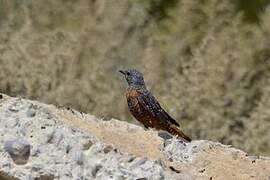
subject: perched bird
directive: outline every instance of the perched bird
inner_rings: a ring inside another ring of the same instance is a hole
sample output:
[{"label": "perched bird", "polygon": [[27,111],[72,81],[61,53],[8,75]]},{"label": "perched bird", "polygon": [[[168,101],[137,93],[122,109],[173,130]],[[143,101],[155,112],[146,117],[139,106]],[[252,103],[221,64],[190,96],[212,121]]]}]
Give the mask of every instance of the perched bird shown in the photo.
[{"label": "perched bird", "polygon": [[188,136],[184,134],[180,128],[180,126],[177,121],[172,118],[160,105],[159,103],[151,93],[146,88],[143,76],[140,72],[135,69],[129,69],[127,70],[119,70],[119,72],[123,74],[128,84],[128,87],[126,91],[126,96],[129,110],[136,119],[143,124],[145,128],[154,128],[158,130],[164,130],[175,136],[188,142],[192,141]]}]

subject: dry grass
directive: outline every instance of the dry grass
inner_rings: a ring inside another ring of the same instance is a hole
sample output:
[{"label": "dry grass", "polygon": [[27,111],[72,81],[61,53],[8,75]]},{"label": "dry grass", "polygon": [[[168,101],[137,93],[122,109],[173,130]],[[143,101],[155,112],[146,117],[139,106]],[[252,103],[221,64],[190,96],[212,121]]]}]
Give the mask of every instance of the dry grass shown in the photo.
[{"label": "dry grass", "polygon": [[177,1],[173,0],[166,1],[158,0],[145,1],[139,0],[88,1],[84,0],[75,1],[49,0],[41,2],[37,1],[0,0],[0,91],[12,95],[17,95],[59,105],[71,106],[76,109],[100,116],[113,117],[124,120],[131,121],[132,119],[127,109],[124,96],[125,84],[117,72],[118,68],[134,67],[143,72],[149,88],[162,104],[183,126],[193,139],[210,139],[233,145],[252,153],[270,155],[270,141],[269,94],[270,84],[269,80],[270,70],[269,57],[270,12],[266,10],[259,18],[258,23],[250,24],[244,21],[241,14],[236,13],[235,6],[228,1],[210,0],[206,1],[186,0]]}]

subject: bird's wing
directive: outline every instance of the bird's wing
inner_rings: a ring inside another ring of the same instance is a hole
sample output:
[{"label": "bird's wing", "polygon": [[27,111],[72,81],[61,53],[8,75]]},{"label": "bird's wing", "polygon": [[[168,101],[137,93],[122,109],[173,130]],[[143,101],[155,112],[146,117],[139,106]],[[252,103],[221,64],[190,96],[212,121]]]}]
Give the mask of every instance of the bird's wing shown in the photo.
[{"label": "bird's wing", "polygon": [[180,127],[179,123],[168,114],[160,105],[153,95],[149,92],[139,92],[138,100],[146,109],[152,113],[152,115],[165,123],[169,122],[179,127]]}]

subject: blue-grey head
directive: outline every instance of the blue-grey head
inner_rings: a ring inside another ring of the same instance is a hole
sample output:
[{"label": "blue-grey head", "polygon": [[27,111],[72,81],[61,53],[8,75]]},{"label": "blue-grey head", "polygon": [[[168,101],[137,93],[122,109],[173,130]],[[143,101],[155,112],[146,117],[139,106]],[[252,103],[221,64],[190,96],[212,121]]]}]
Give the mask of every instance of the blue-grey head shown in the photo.
[{"label": "blue-grey head", "polygon": [[124,75],[127,82],[129,86],[138,87],[145,87],[145,84],[142,73],[141,73],[135,69],[129,69],[125,70],[120,70],[118,71]]}]

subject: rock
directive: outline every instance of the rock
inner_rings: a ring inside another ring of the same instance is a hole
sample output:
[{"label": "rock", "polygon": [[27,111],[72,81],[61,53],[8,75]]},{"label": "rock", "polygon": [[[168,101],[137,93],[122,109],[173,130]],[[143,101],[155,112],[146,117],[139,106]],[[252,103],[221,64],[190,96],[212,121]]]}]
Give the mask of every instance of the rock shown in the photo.
[{"label": "rock", "polygon": [[105,121],[109,121],[113,118],[109,117],[100,117],[100,120]]},{"label": "rock", "polygon": [[34,164],[31,166],[31,170],[35,172],[37,172],[43,169],[44,169],[44,165],[40,164]]},{"label": "rock", "polygon": [[84,137],[82,141],[82,150],[88,150],[93,144],[92,140],[90,140],[92,139],[88,137]]},{"label": "rock", "polygon": [[[0,179],[41,179],[48,180],[57,179],[102,179],[155,179],[159,180],[168,179],[207,179],[216,177],[222,179],[267,179],[269,175],[270,163],[270,158],[259,156],[248,156],[247,153],[229,146],[214,142],[202,140],[186,143],[171,136],[164,132],[162,133],[151,130],[145,131],[141,127],[131,124],[113,119],[109,121],[104,121],[90,115],[86,114],[82,116],[75,110],[58,109],[55,107],[36,102],[5,96],[5,101],[0,101]],[[26,112],[32,108],[35,115],[31,112]],[[19,134],[20,138],[14,139],[11,137],[18,137]],[[4,148],[6,152],[2,151]]]},{"label": "rock", "polygon": [[147,160],[146,156],[145,158],[140,158],[135,161],[133,161],[132,165],[131,163],[131,168],[135,168],[140,166],[144,164]]},{"label": "rock", "polygon": [[74,151],[73,158],[74,161],[79,165],[83,165],[84,159],[84,155],[82,151],[78,150],[79,151]]},{"label": "rock", "polygon": [[28,109],[26,112],[27,117],[34,117],[36,115],[36,111],[33,109]]},{"label": "rock", "polygon": [[72,148],[73,147],[69,144],[65,145],[65,150],[66,154],[68,154]]},{"label": "rock", "polygon": [[35,179],[42,180],[54,180],[55,178],[56,177],[52,174],[44,174],[46,175],[41,175],[37,178],[33,178]]},{"label": "rock", "polygon": [[37,156],[41,153],[39,148],[38,147],[34,147],[36,148],[33,148],[31,152],[31,156]]},{"label": "rock", "polygon": [[61,130],[53,129],[49,130],[47,132],[47,143],[53,143],[57,146],[59,146],[59,144],[60,144],[64,137],[63,132],[62,134]]},{"label": "rock", "polygon": [[113,146],[109,145],[106,145],[103,150],[104,153],[109,153],[112,149],[113,151]]},{"label": "rock", "polygon": [[159,134],[157,135],[165,140],[167,140],[173,138],[173,136],[167,132],[165,131],[159,131],[158,133]]},{"label": "rock", "polygon": [[95,165],[92,171],[91,172],[93,177],[97,177],[96,176],[98,172],[102,167],[101,165]]},{"label": "rock", "polygon": [[17,107],[13,105],[11,105],[8,109],[9,111],[14,112],[18,112],[19,111],[18,107]]},{"label": "rock", "polygon": [[167,140],[166,140],[164,144],[164,152],[168,159],[184,162],[191,161],[196,158],[196,156],[198,153],[201,147],[202,142],[198,141],[194,141],[193,143],[186,143],[182,141],[175,138]]},{"label": "rock", "polygon": [[30,155],[30,145],[28,141],[23,139],[17,139],[13,140],[9,140],[5,142],[5,150],[10,156],[14,162],[15,164],[19,165],[23,165],[27,163]]}]

